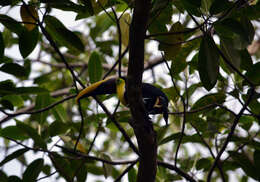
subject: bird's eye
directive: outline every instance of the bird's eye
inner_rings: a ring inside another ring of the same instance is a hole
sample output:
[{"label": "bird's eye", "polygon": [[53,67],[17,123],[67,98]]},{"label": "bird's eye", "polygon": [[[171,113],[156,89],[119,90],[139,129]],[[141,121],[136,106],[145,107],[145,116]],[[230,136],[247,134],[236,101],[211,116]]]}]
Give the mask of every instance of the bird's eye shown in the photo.
[{"label": "bird's eye", "polygon": [[116,83],[119,84],[123,83],[123,81],[120,77],[119,79],[117,79]]}]

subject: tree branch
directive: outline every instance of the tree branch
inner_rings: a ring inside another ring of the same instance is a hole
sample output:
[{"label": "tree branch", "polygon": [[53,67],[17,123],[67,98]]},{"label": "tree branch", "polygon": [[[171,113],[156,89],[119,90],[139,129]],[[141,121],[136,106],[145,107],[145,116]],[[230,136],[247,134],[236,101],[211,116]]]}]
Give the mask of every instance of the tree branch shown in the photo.
[{"label": "tree branch", "polygon": [[233,136],[235,129],[238,123],[240,118],[243,114],[243,113],[246,109],[249,104],[253,98],[254,92],[255,94],[254,88],[253,88],[250,93],[248,98],[246,102],[243,106],[239,113],[236,116],[234,120],[229,133],[223,145],[214,161],[213,165],[212,165],[207,178],[207,182],[210,182],[212,174],[220,159],[225,150],[228,145],[230,141],[232,136]]},{"label": "tree branch", "polygon": [[134,130],[137,140],[140,153],[140,163],[137,178],[137,182],[142,182],[146,181],[153,182],[155,181],[157,167],[157,148],[156,133],[153,129],[152,124],[147,115],[142,98],[141,86],[142,84],[142,76],[144,68],[144,41],[145,39],[148,21],[151,4],[151,0],[135,0],[133,15],[132,21],[130,26],[129,43],[129,61],[128,68],[127,91],[127,96],[133,121],[132,126]]},{"label": "tree branch", "polygon": [[136,161],[129,165],[120,175],[121,176],[118,176],[116,180],[113,182],[119,182],[123,176],[131,170],[138,161],[136,159]]},{"label": "tree branch", "polygon": [[177,167],[168,163],[160,161],[158,161],[158,166],[160,166],[168,169],[173,170],[178,174],[183,177],[187,180],[191,182],[196,182],[196,180],[192,177]]}]

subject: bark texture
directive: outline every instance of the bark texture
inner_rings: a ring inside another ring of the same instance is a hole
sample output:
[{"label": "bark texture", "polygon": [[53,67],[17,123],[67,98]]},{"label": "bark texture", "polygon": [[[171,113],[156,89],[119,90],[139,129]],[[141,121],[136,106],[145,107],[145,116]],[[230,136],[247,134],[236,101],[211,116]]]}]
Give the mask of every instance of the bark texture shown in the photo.
[{"label": "bark texture", "polygon": [[147,115],[142,99],[141,88],[142,80],[142,76],[144,68],[144,43],[151,4],[151,0],[135,0],[133,17],[130,28],[129,56],[128,75],[127,86],[128,100],[133,120],[132,126],[134,130],[137,139],[140,156],[140,163],[138,171],[137,182],[155,182],[156,173],[157,167],[157,149],[156,134],[151,123]]}]

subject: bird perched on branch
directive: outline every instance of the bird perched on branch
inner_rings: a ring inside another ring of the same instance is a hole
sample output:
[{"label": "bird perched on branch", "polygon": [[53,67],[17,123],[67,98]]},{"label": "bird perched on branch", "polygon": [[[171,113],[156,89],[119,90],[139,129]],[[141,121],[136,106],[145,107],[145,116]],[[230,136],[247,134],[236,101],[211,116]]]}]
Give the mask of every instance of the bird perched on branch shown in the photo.
[{"label": "bird perched on branch", "polygon": [[[76,100],[78,103],[79,99],[81,99],[85,97],[92,96],[108,94],[116,94],[120,101],[123,105],[128,106],[128,100],[126,91],[126,87],[125,78],[123,77],[121,78],[108,78],[97,82],[84,89],[77,95]],[[164,119],[167,125],[168,123],[168,103],[169,101],[166,95],[158,88],[150,84],[146,83],[142,83],[142,94],[143,100],[147,113],[152,115],[159,114],[163,114]]]}]

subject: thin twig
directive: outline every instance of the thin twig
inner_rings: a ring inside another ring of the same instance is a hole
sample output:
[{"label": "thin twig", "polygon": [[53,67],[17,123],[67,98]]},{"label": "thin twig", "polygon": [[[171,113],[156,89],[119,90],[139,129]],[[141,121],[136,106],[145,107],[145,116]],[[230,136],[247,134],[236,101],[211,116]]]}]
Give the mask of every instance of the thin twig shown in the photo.
[{"label": "thin twig", "polygon": [[199,36],[194,37],[188,40],[178,42],[172,43],[165,42],[157,39],[151,39],[151,38],[148,40],[152,40],[157,41],[161,44],[168,45],[169,46],[173,46],[187,43],[193,41],[202,37],[203,37],[203,35],[199,35]]},{"label": "thin twig", "polygon": [[189,28],[191,29],[175,32],[167,32],[159,33],[151,34],[146,36],[146,39],[150,39],[152,37],[164,36],[175,35],[190,33],[198,29],[204,25],[206,23],[202,23],[204,24],[201,24],[198,26],[194,28]]},{"label": "thin twig", "polygon": [[118,176],[114,182],[118,182],[121,181],[122,177],[131,170],[138,161],[136,161],[134,162],[127,167],[120,175],[121,176]]},{"label": "thin twig", "polygon": [[[224,109],[229,112],[233,115],[236,115],[236,113],[235,113],[231,110],[222,105],[218,103],[212,103],[214,104],[210,104],[197,109],[193,110],[186,111],[186,114],[192,114],[203,111],[209,109],[213,107],[219,107],[223,109]],[[183,112],[170,112],[167,114],[178,115],[182,115],[185,113]]]},{"label": "thin twig", "polygon": [[[211,149],[211,148],[208,144],[204,139],[202,135],[200,133],[196,126],[195,126],[191,123],[190,123],[193,128],[194,128],[201,139],[201,140],[209,151],[211,155],[213,158],[214,160],[215,158],[215,156],[212,150]],[[223,182],[227,181],[225,179],[225,176],[222,168],[220,162],[218,162],[217,165],[218,169],[219,169],[222,180]]]},{"label": "thin twig", "polygon": [[[228,60],[228,59],[220,49],[218,46],[217,47],[213,38],[211,39],[214,41],[215,47],[218,52],[225,62],[227,64],[240,76],[252,87],[254,87],[254,84],[244,75],[233,65],[233,63]],[[199,26],[199,24],[192,14],[188,12],[189,16],[190,16],[197,26]],[[207,30],[206,32],[201,26],[200,29],[203,33],[205,35],[207,34]],[[238,2],[241,0],[236,1]]]},{"label": "thin twig", "polygon": [[38,113],[46,111],[60,104],[61,103],[62,103],[75,97],[77,96],[75,95],[71,95],[69,96],[64,98],[58,101],[51,104],[50,105],[40,109],[32,111],[27,111],[16,113],[8,113],[4,111],[1,111],[5,114],[10,117],[15,117],[19,115],[28,114],[38,114]]},{"label": "thin twig", "polygon": [[118,63],[118,76],[121,77],[121,61],[122,55],[121,57],[122,43],[122,34],[119,20],[120,20],[117,16],[117,15],[113,7],[111,7],[113,13],[116,21],[116,24],[118,32],[118,41],[119,39],[118,54],[119,55],[118,58],[119,56]]},{"label": "thin twig", "polygon": [[196,182],[196,180],[191,176],[174,165],[172,165],[168,163],[160,161],[156,162],[159,164],[157,165],[168,169],[173,170],[178,174],[183,177],[187,180],[191,182]]},{"label": "thin twig", "polygon": [[100,2],[99,0],[97,1],[99,5],[102,9],[113,22],[116,23],[116,20],[111,16]]},{"label": "thin twig", "polygon": [[99,100],[98,100],[96,96],[92,96],[97,102],[101,107],[108,117],[116,126],[122,134],[128,143],[129,145],[132,149],[137,155],[141,155],[140,154],[137,148],[133,143],[127,133],[124,129],[117,121],[114,115],[113,116],[103,103]]},{"label": "thin twig", "polygon": [[128,51],[129,50],[129,46],[127,46],[125,50],[121,55],[122,56],[118,58],[118,59],[111,68],[103,77],[104,80],[107,76],[108,78],[108,76],[114,69],[120,61],[125,55]]},{"label": "thin twig", "polygon": [[212,174],[217,164],[229,143],[233,135],[240,118],[247,107],[251,101],[255,92],[253,87],[253,89],[251,91],[247,100],[240,111],[236,116],[234,120],[229,133],[223,145],[214,161],[214,162],[209,171],[207,179],[207,182],[210,182]]},{"label": "thin twig", "polygon": [[177,164],[178,154],[179,150],[184,134],[186,122],[186,108],[185,99],[179,92],[176,84],[174,80],[173,81],[173,76],[172,71],[169,66],[169,65],[165,58],[164,60],[166,65],[171,76],[171,79],[174,87],[176,91],[176,92],[181,99],[183,106],[183,123],[182,127],[181,134],[176,150],[175,157],[175,167]]},{"label": "thin twig", "polygon": [[138,161],[138,159],[134,160],[117,161],[112,161],[104,159],[98,157],[92,156],[79,152],[75,151],[72,149],[67,148],[62,146],[56,145],[56,147],[58,147],[64,150],[64,151],[74,155],[77,156],[78,159],[80,159],[93,160],[105,163],[112,165],[121,165],[130,164],[134,162]]},{"label": "thin twig", "polygon": [[[66,67],[70,72],[72,76],[74,85],[76,89],[77,93],[79,93],[79,90],[77,86],[77,81],[84,89],[84,85],[80,80],[75,74],[73,68],[71,68],[66,59],[59,49],[59,48],[54,41],[51,36],[47,31],[43,25],[43,22],[42,22],[37,18],[33,16],[24,0],[22,0],[22,2],[26,9],[28,13],[38,24],[43,34],[49,42],[52,47],[53,47],[55,51],[59,56],[60,57],[62,62],[66,65]],[[78,143],[82,132],[82,130],[84,123],[84,118],[81,110],[81,106],[79,103],[78,105],[81,118],[81,125],[80,132],[74,147],[76,149]]]},{"label": "thin twig", "polygon": [[74,146],[74,150],[76,151],[77,147],[78,144],[81,136],[83,132],[84,126],[84,117],[82,109],[80,99],[78,103],[78,108],[80,115],[81,119],[80,126],[79,134],[76,140],[76,142]]},{"label": "thin twig", "polygon": [[36,181],[38,181],[48,178],[53,175],[57,173],[57,171],[55,171],[51,173],[50,174],[37,179]]}]

